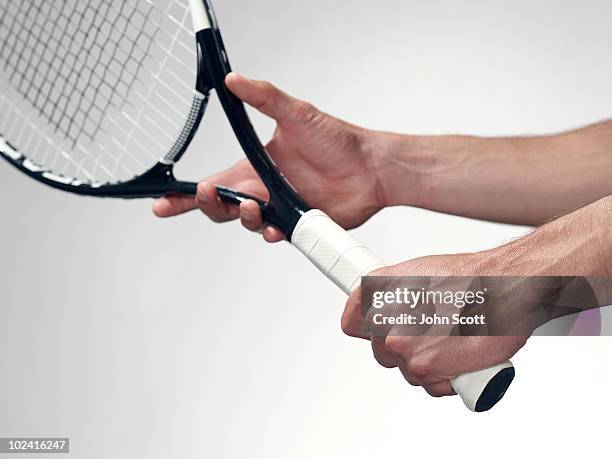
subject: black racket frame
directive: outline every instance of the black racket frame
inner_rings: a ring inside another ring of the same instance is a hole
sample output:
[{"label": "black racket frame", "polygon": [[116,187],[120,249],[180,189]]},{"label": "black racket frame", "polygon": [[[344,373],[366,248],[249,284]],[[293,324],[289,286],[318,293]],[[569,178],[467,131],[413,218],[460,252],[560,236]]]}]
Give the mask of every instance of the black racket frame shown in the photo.
[{"label": "black racket frame", "polygon": [[179,194],[196,195],[197,183],[177,181],[173,172],[174,164],[183,156],[200,125],[212,90],[216,92],[237,139],[250,162],[268,190],[270,197],[269,202],[219,185],[217,189],[220,199],[235,206],[250,198],[259,204],[266,222],[279,228],[289,240],[300,218],[310,209],[283,176],[267,153],[252,125],[243,103],[225,87],[225,78],[231,69],[224,43],[210,1],[203,0],[211,27],[196,33],[197,59],[197,73],[196,90],[202,97],[193,126],[185,136],[185,140],[174,160],[169,162],[160,161],[143,174],[125,182],[109,183],[95,183],[78,180],[52,173],[31,160],[16,147],[5,141],[11,152],[0,151],[2,157],[19,170],[34,179],[48,186],[78,195],[109,198],[135,199],[140,198],[155,198],[167,195]]}]

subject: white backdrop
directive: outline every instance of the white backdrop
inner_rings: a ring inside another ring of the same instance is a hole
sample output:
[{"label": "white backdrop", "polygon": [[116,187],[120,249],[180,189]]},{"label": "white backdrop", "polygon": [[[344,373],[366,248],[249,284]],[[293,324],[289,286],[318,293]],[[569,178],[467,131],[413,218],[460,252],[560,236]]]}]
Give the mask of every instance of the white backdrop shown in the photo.
[{"label": "white backdrop", "polygon": [[[162,222],[153,218],[149,202],[98,201],[52,192],[0,164],[0,182],[4,191],[0,231],[0,436],[70,436],[73,458],[299,458],[459,456],[508,458],[543,455],[561,457],[592,456],[609,446],[611,340],[607,338],[535,338],[515,359],[518,378],[502,403],[493,412],[477,415],[467,413],[458,398],[432,399],[406,383],[398,372],[377,367],[367,344],[344,337],[338,325],[344,297],[288,244],[270,247],[235,224],[216,226],[196,214]],[[327,1],[268,1],[224,0],[215,3],[233,66],[248,76],[265,79],[339,117],[373,128],[415,133],[460,133],[482,135],[536,134],[567,129],[606,118],[612,113],[611,3],[604,1]],[[384,211],[356,233],[390,262],[423,255],[487,249],[529,230],[397,207]],[[238,160],[242,155],[217,102],[213,102],[202,130],[177,175],[198,178]],[[254,123],[263,138],[269,138],[274,124],[254,115]]]}]

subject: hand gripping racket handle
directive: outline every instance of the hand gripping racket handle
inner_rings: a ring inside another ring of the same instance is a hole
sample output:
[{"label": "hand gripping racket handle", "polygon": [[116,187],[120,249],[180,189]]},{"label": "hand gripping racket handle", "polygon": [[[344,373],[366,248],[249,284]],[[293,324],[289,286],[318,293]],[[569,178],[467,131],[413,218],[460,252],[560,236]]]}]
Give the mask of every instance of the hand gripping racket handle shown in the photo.
[{"label": "hand gripping racket handle", "polygon": [[[318,210],[310,210],[300,219],[292,235],[292,243],[311,260],[314,265],[346,293],[350,295],[359,285],[362,277],[385,265],[366,247],[354,239],[342,228],[324,213]],[[452,386],[470,410],[480,412],[489,410],[502,398],[510,385],[514,376],[514,368],[511,362],[507,362],[490,368],[461,375],[451,381]]]}]

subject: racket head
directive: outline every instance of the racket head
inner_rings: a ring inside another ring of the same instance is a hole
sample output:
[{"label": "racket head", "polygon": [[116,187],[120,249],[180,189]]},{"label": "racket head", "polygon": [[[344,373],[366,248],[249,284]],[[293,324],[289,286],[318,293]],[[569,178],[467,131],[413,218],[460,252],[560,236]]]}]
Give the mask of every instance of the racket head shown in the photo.
[{"label": "racket head", "polygon": [[196,44],[188,0],[127,0],[40,2],[33,0],[6,0],[0,7],[0,38],[4,44],[0,52],[0,156],[27,175],[50,186],[79,194],[116,197],[141,197],[158,196],[171,192],[195,192],[195,185],[177,182],[172,173],[172,165],[183,156],[200,124],[207,105],[210,88],[201,72],[201,55]]},{"label": "racket head", "polygon": [[[299,219],[309,209],[277,169],[255,132],[243,104],[225,87],[225,79],[231,68],[219,26],[210,0],[127,0],[67,0],[61,3],[49,2],[42,6],[35,0],[9,0],[1,6],[0,36],[7,45],[0,53],[0,155],[25,174],[49,186],[84,195],[127,198],[156,197],[172,193],[195,194],[196,184],[175,181],[172,165],[182,157],[200,125],[211,89],[215,89],[236,136],[251,163],[270,192],[271,200],[264,208],[264,220],[281,228],[289,240]],[[234,204],[246,196],[223,188],[219,197]]]}]

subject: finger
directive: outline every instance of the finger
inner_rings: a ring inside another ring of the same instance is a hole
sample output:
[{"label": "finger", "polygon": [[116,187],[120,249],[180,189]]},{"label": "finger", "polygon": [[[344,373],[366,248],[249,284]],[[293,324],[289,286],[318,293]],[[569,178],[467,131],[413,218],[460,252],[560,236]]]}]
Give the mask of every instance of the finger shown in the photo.
[{"label": "finger", "polygon": [[400,359],[394,354],[387,350],[385,346],[385,342],[384,338],[374,336],[371,338],[373,353],[375,358],[380,365],[386,368],[394,368],[398,367],[400,363]]},{"label": "finger", "polygon": [[343,331],[347,336],[369,340],[370,338],[370,332],[364,328],[362,320],[361,312],[360,289],[357,289],[357,291],[353,292],[347,301],[341,319],[341,327]]},{"label": "finger", "polygon": [[269,243],[277,243],[285,240],[286,238],[284,234],[278,228],[271,226],[266,226],[263,231],[263,236],[265,241]]},{"label": "finger", "polygon": [[216,222],[224,222],[237,219],[238,218],[239,212],[239,207],[222,202],[217,193],[216,188],[211,182],[203,182],[198,185],[196,198],[196,202],[199,208],[211,219]]},{"label": "finger", "polygon": [[[216,186],[218,185],[257,197],[264,201],[269,199],[268,191],[248,160],[244,159],[235,164],[227,169],[208,177],[202,181],[203,185],[200,185],[200,190],[205,189],[207,193],[198,195],[204,200],[204,198],[208,199],[207,203],[214,204],[213,197],[218,197]],[[234,218],[238,218],[238,211],[230,212]],[[228,205],[227,207],[221,207],[221,210],[232,207]],[[208,210],[210,206],[206,205],[204,208]],[[199,206],[204,203],[197,202]],[[214,210],[220,210],[215,207]]]},{"label": "finger", "polygon": [[250,200],[243,202],[240,206],[240,219],[243,226],[251,231],[262,233],[265,241],[271,243],[276,243],[285,240],[284,234],[278,229],[272,226],[264,226],[264,223],[260,207],[255,201]]},{"label": "finger", "polygon": [[240,219],[243,226],[251,231],[257,232],[261,230],[263,226],[263,222],[260,208],[256,201],[250,200],[241,203],[239,211],[240,211]]},{"label": "finger", "polygon": [[402,361],[399,366],[400,371],[405,380],[411,385],[414,386],[422,386],[423,384],[417,378],[410,374],[409,373],[406,369],[405,365]]},{"label": "finger", "polygon": [[237,73],[230,73],[226,78],[225,82],[227,86],[237,97],[266,115],[278,121],[285,118],[289,115],[296,112],[304,103],[294,98],[267,82],[251,80]]},{"label": "finger", "polygon": [[456,395],[456,394],[452,387],[450,383],[445,381],[446,382],[440,382],[435,384],[429,385],[424,386],[424,388],[430,396],[435,397],[443,397],[447,396]]},{"label": "finger", "polygon": [[163,197],[156,200],[153,205],[153,211],[156,216],[162,218],[167,218],[188,212],[197,208],[198,207],[193,196],[166,196],[168,197]]}]

